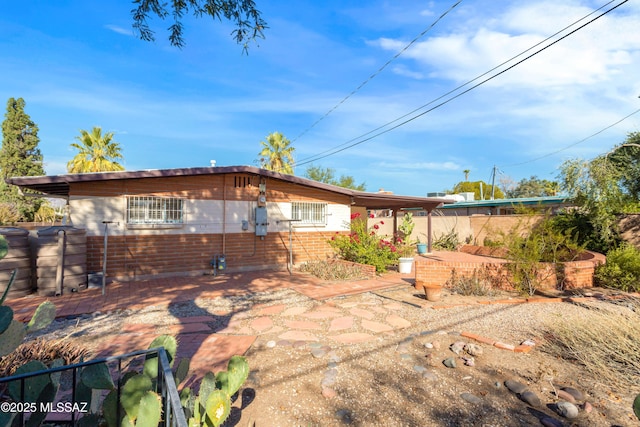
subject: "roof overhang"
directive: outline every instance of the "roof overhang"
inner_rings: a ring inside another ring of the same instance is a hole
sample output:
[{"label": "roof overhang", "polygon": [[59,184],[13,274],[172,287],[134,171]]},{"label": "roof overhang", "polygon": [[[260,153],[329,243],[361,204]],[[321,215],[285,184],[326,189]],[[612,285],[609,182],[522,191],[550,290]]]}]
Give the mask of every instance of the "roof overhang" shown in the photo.
[{"label": "roof overhang", "polygon": [[372,193],[357,191],[291,175],[287,175],[251,166],[229,166],[227,167],[212,167],[168,169],[133,171],[106,172],[29,177],[15,177],[7,179],[7,183],[37,192],[47,196],[68,198],[71,185],[77,183],[100,182],[118,180],[210,175],[242,173],[277,179],[295,184],[323,190],[351,197],[351,206],[363,207],[370,209],[391,209],[395,210],[420,208],[430,211],[443,204],[453,203],[452,199],[434,198],[396,195],[384,193]]}]

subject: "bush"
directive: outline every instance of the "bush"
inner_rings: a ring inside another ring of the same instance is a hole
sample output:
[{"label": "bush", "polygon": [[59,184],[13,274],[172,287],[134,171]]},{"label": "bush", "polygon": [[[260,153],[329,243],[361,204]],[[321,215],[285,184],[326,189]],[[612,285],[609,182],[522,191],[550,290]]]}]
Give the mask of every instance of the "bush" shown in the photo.
[{"label": "bush", "polygon": [[640,291],[640,251],[630,244],[622,244],[619,248],[609,251],[607,254],[606,264],[601,265],[596,268],[595,277],[595,281],[597,285],[605,287],[619,289],[626,292],[633,291]]},{"label": "bush", "polygon": [[511,272],[516,290],[530,295],[534,294],[539,285],[545,278],[540,276],[544,271],[541,262],[558,263],[574,260],[584,249],[574,239],[570,233],[557,230],[551,218],[547,217],[535,226],[527,236],[522,236],[513,231],[508,235],[504,237],[508,251],[507,259],[511,262],[505,267]]},{"label": "bush", "polygon": [[485,268],[480,271],[474,269],[472,276],[468,277],[463,276],[459,276],[455,270],[452,270],[450,278],[449,278],[444,286],[459,294],[466,296],[493,296],[497,291],[494,289],[497,279],[490,274]]},{"label": "bush", "polygon": [[433,244],[433,248],[440,250],[452,251],[456,251],[460,243],[458,235],[456,231],[453,229],[448,232],[442,234],[434,240]]},{"label": "bush", "polygon": [[391,241],[385,239],[376,233],[379,228],[379,224],[384,224],[383,220],[368,229],[366,219],[360,218],[360,214],[353,214],[351,224],[351,233],[348,235],[335,234],[329,242],[340,258],[349,261],[375,266],[377,272],[385,272],[388,266],[396,264],[399,256],[397,249]]}]

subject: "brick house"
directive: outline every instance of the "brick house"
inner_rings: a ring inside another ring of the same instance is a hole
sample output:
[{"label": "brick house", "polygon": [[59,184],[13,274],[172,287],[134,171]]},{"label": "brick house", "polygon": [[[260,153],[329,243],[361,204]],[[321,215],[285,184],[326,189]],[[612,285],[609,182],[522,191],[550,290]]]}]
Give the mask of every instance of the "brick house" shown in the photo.
[{"label": "brick house", "polygon": [[429,212],[448,200],[440,199],[361,192],[248,166],[234,166],[57,175],[53,176],[9,178],[7,182],[48,196],[65,198],[73,226],[87,231],[87,271],[101,271],[103,266],[105,232],[108,233],[107,276],[121,280],[131,280],[154,276],[185,274],[201,274],[211,271],[211,262],[215,256],[224,255],[228,272],[264,269],[284,268],[314,259],[323,259],[334,254],[327,242],[336,232],[347,232],[351,210],[422,208]]}]

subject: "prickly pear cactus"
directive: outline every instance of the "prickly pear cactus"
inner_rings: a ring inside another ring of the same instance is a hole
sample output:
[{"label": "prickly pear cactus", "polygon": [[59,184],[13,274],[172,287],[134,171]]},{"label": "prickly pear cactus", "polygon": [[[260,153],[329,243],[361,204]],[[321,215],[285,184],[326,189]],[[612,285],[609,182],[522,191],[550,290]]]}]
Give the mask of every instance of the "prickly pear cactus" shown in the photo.
[{"label": "prickly pear cactus", "polygon": [[157,394],[151,391],[148,391],[141,397],[138,411],[138,415],[135,423],[136,427],[157,427],[160,423],[162,411],[161,399]]},{"label": "prickly pear cactus", "polygon": [[634,413],[639,420],[640,420],[640,394],[638,394],[635,399],[633,403],[633,409]]},{"label": "prickly pear cactus", "polygon": [[228,394],[221,390],[215,390],[209,394],[205,404],[205,412],[207,420],[216,427],[220,426],[226,419],[229,415],[231,406],[230,398]]},{"label": "prickly pear cactus", "polygon": [[[168,335],[161,335],[153,340],[148,349],[154,348],[163,347],[166,351],[170,366],[172,366],[177,352],[177,341],[175,337]],[[143,372],[152,379],[157,377],[158,371],[158,355],[151,355],[146,357]]]},{"label": "prickly pear cactus", "polygon": [[40,330],[48,326],[55,318],[55,313],[56,309],[54,304],[49,301],[45,301],[38,306],[33,316],[27,325],[27,331],[32,332]]}]

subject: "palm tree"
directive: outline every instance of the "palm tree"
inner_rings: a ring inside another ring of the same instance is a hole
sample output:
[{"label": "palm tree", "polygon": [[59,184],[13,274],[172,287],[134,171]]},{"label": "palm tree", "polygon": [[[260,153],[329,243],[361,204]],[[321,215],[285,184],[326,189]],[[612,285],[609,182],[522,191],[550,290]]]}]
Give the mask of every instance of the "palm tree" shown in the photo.
[{"label": "palm tree", "polygon": [[259,161],[260,167],[266,169],[286,174],[293,175],[294,173],[293,167],[294,165],[293,153],[295,148],[291,146],[291,141],[286,138],[282,133],[278,132],[270,133],[266,138],[266,142],[262,141],[260,142],[262,149],[259,153]]},{"label": "palm tree", "polygon": [[468,179],[470,171],[469,169],[467,169],[463,170],[463,172],[465,177],[465,181],[468,181]]},{"label": "palm tree", "polygon": [[77,155],[67,164],[67,169],[69,173],[83,173],[94,172],[121,171],[125,168],[115,160],[119,159],[123,159],[119,143],[113,140],[114,132],[106,132],[103,136],[101,127],[94,127],[90,133],[85,130],[80,130],[81,135],[75,138],[81,143],[72,143],[71,146],[79,151]]}]

